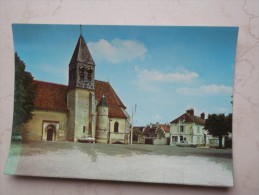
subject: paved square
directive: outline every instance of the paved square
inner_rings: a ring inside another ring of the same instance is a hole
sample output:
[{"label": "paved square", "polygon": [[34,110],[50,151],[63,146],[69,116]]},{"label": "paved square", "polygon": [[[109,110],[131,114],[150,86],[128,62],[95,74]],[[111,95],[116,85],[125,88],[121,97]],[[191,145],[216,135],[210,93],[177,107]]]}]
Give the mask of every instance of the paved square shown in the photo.
[{"label": "paved square", "polygon": [[90,144],[66,142],[31,142],[27,143],[12,143],[6,169],[6,174],[35,176],[75,178],[85,179],[110,180],[140,182],[168,183],[215,186],[233,186],[233,181],[232,150],[228,149],[217,149],[181,147],[145,145],[123,145],[101,144]]}]

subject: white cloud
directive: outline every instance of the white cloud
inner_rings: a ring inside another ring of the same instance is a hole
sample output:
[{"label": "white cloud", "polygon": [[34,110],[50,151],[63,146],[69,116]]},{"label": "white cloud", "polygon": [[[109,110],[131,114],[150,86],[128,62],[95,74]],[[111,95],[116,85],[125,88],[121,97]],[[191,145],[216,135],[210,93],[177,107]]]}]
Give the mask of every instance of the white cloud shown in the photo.
[{"label": "white cloud", "polygon": [[127,40],[115,39],[110,42],[106,40],[102,39],[101,39],[97,42],[92,42],[88,43],[88,45],[91,51],[95,58],[103,59],[108,61],[112,63],[119,63],[125,61],[130,61],[138,58],[142,59],[144,58],[147,51],[147,50],[144,44],[133,40]]},{"label": "white cloud", "polygon": [[62,68],[64,67],[59,67],[51,65],[48,65],[47,64],[40,66],[41,68],[40,67],[41,71],[42,71],[49,74],[58,75],[67,75],[67,71],[69,70]]},{"label": "white cloud", "polygon": [[223,113],[227,114],[232,112],[233,111],[228,108],[224,107],[217,107],[215,110],[216,113]]},{"label": "white cloud", "polygon": [[45,65],[40,65],[40,69],[41,73],[40,75],[35,75],[36,80],[37,79],[44,80],[53,80],[53,82],[56,82],[66,84],[68,80],[68,69],[66,68],[55,66],[47,64],[43,64]]},{"label": "white cloud", "polygon": [[146,92],[156,93],[160,92],[160,89],[158,87],[151,84],[147,82],[143,81],[140,81],[136,82],[137,86],[142,90]]},{"label": "white cloud", "polygon": [[161,115],[157,114],[152,118],[156,120],[161,120],[163,117]]},{"label": "white cloud", "polygon": [[213,84],[209,85],[203,85],[198,88],[194,88],[186,87],[178,88],[176,91],[177,93],[185,95],[189,95],[210,94],[232,94],[232,87],[227,86],[223,85],[220,85]]},{"label": "white cloud", "polygon": [[138,73],[138,75],[140,80],[148,81],[152,81],[169,82],[187,82],[185,83],[191,82],[199,77],[198,73],[194,72],[185,71],[179,72],[162,72],[155,70],[146,70],[148,69],[141,70],[136,67],[135,69]]}]

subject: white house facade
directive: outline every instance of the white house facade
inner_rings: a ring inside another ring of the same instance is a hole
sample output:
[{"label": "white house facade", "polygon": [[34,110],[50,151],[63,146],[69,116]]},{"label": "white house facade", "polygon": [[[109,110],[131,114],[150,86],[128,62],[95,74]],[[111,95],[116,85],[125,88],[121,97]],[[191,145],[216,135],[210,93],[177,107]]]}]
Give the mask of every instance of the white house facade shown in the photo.
[{"label": "white house facade", "polygon": [[170,145],[175,145],[178,143],[188,143],[198,145],[208,145],[209,143],[209,138],[210,136],[208,135],[206,130],[204,130],[205,119],[205,115],[206,114],[202,113],[201,116],[196,116],[194,115],[194,111],[193,109],[189,109],[183,114],[177,118],[170,122]]}]

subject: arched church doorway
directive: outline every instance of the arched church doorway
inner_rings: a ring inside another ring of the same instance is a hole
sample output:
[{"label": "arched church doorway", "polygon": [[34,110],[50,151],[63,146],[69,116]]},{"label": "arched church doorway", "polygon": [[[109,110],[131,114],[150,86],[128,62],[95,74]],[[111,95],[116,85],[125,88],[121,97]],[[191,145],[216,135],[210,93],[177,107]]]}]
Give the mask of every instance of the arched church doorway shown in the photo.
[{"label": "arched church doorway", "polygon": [[47,132],[47,141],[52,141],[53,139],[53,133],[54,135],[53,129],[49,129]]},{"label": "arched church doorway", "polygon": [[54,141],[55,139],[55,126],[53,125],[48,125],[46,129],[47,133],[47,141]]}]

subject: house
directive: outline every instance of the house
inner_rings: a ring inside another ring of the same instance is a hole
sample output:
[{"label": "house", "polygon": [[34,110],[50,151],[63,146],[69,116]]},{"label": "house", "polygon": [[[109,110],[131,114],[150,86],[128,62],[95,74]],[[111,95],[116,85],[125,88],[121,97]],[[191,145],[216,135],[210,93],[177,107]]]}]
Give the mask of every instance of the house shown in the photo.
[{"label": "house", "polygon": [[170,129],[169,125],[165,124],[161,124],[157,123],[155,124],[151,124],[146,126],[143,131],[142,136],[143,134],[143,143],[146,144],[162,145],[166,145],[167,143],[169,146],[170,140]]},{"label": "house", "polygon": [[81,33],[78,40],[69,64],[69,71],[68,69],[69,80],[68,85],[64,85],[42,81],[33,81],[37,86],[37,93],[35,101],[35,108],[33,112],[33,117],[28,123],[23,126],[23,139],[33,141],[69,141],[76,142],[81,139],[89,137],[94,139],[98,143],[113,143],[118,142],[127,144],[129,142],[130,122],[130,117],[126,111],[126,107],[121,100],[112,87],[109,82],[95,80],[95,64],[91,54],[85,41]]},{"label": "house", "polygon": [[205,114],[203,113],[199,116],[195,116],[194,113],[194,109],[189,109],[183,114],[172,121],[170,123],[170,145],[175,145],[178,143],[187,143],[196,144],[198,145],[205,144],[205,145],[209,143],[208,141],[209,137],[204,129],[205,119]]},{"label": "house", "polygon": [[133,142],[138,143],[143,143],[143,136],[142,134],[145,128],[145,126],[134,126],[133,129]]}]

